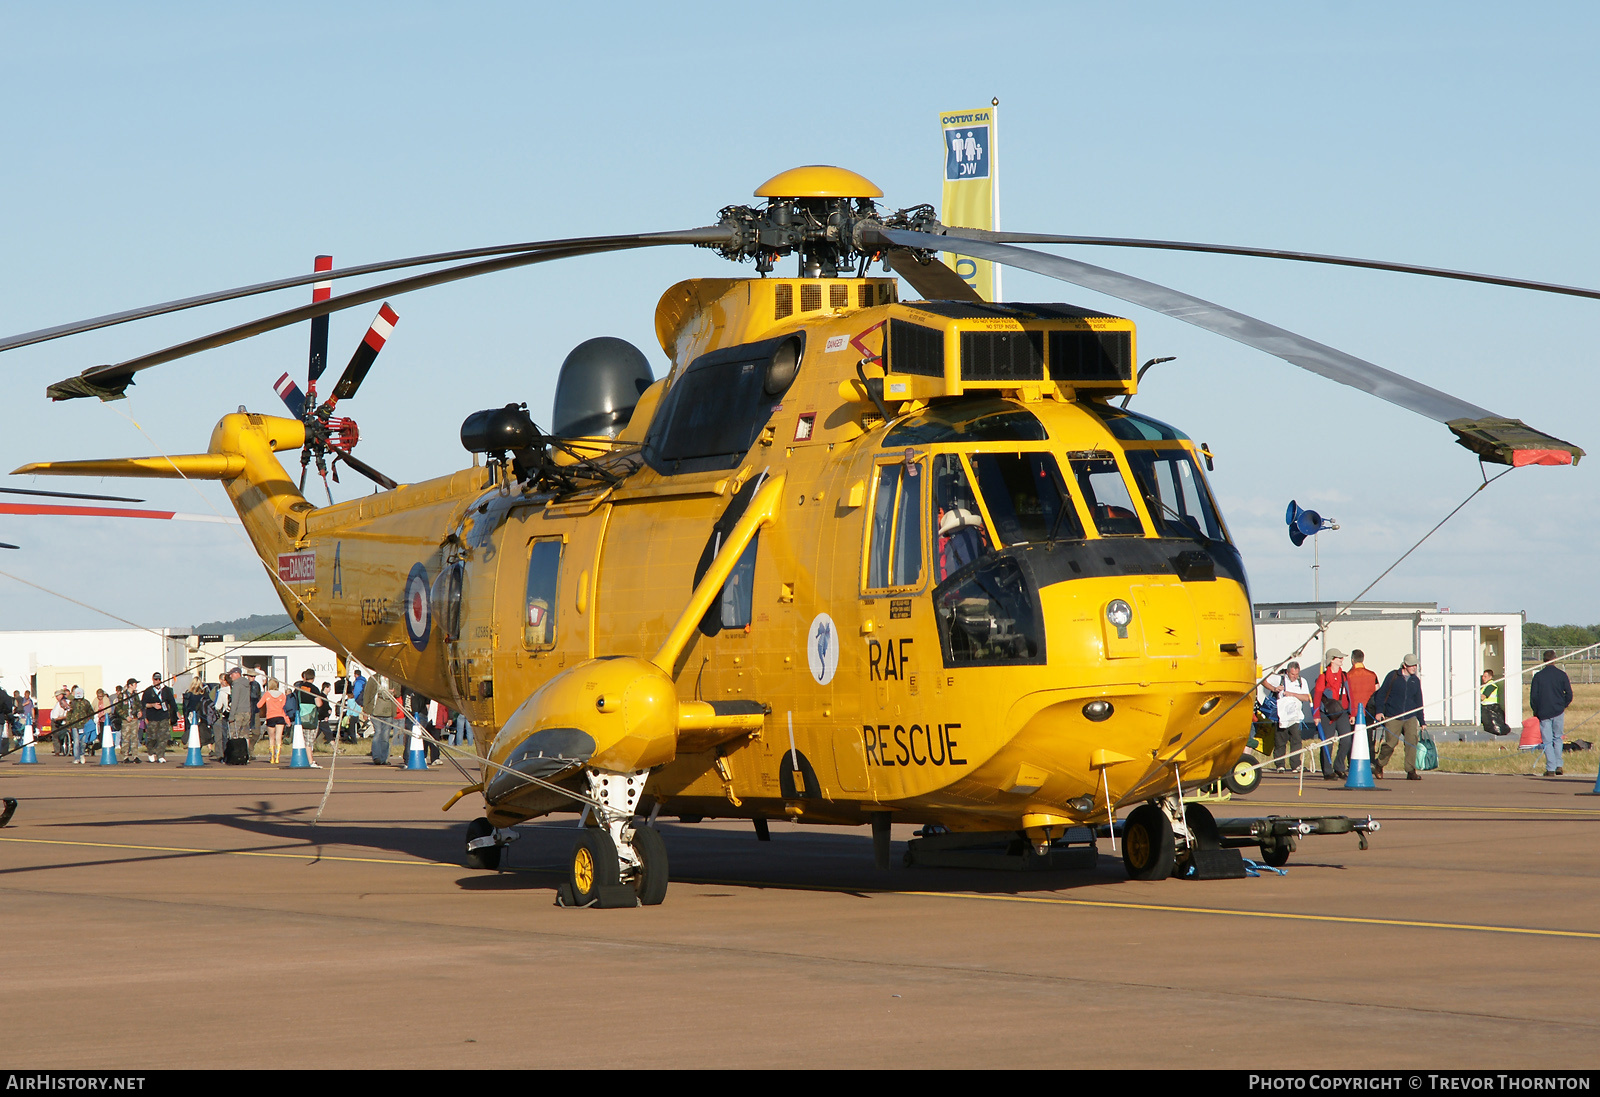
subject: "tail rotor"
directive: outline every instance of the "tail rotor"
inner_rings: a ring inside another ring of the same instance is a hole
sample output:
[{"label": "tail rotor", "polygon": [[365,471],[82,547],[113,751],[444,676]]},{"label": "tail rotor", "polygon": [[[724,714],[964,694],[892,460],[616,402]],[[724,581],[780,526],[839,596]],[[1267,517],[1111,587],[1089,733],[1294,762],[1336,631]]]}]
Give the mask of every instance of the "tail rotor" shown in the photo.
[{"label": "tail rotor", "polygon": [[[385,300],[326,401],[317,403],[317,382],[326,370],[329,335],[328,315],[312,318],[306,389],[302,391],[286,371],[273,386],[292,415],[302,421],[307,431],[301,453],[300,491],[304,492],[308,472],[313,463],[323,480],[330,504],[334,501],[328,483],[329,474],[338,483],[337,465],[340,461],[388,490],[396,486],[396,482],[350,453],[360,439],[359,429],[354,419],[333,414],[339,402],[353,397],[363,382],[398,321],[398,315]],[[331,295],[331,282],[325,281],[313,285],[313,303],[327,301]],[[314,270],[319,273],[332,270],[332,256],[316,256]]]}]

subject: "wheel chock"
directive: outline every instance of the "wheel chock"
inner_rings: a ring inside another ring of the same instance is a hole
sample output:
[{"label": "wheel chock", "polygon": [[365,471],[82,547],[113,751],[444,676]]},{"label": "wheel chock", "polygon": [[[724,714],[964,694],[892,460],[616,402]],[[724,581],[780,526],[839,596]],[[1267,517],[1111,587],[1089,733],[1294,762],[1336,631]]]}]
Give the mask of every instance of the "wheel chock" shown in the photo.
[{"label": "wheel chock", "polygon": [[0,827],[6,826],[14,815],[19,802],[16,798],[5,798],[1,803],[3,803],[3,810],[0,810]]},{"label": "wheel chock", "polygon": [[[634,888],[628,884],[602,885],[596,889],[596,897],[583,906],[604,909],[629,908],[640,906],[638,895]],[[570,882],[563,881],[557,887],[556,906],[574,908],[579,906],[571,889]]]},{"label": "wheel chock", "polygon": [[1248,876],[1243,857],[1239,849],[1196,849],[1191,852],[1191,871],[1183,877],[1194,880],[1241,879]]},{"label": "wheel chock", "polygon": [[619,884],[615,885],[602,885],[597,890],[598,898],[595,905],[603,909],[622,908],[630,908],[639,906],[638,895],[633,886],[629,884]]}]

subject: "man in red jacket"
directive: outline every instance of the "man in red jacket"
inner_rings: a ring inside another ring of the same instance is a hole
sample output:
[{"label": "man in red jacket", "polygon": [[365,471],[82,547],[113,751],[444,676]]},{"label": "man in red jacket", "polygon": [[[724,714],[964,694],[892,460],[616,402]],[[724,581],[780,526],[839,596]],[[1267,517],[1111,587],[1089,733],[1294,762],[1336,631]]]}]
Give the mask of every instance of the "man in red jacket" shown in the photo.
[{"label": "man in red jacket", "polygon": [[[1378,676],[1364,666],[1364,652],[1360,649],[1353,649],[1351,653],[1351,666],[1347,673],[1351,697],[1352,708],[1358,711],[1365,709],[1364,716],[1370,725],[1371,719],[1370,701],[1379,684]],[[1368,732],[1369,748],[1369,757],[1375,756],[1376,748],[1373,743],[1373,735],[1370,728]]]},{"label": "man in red jacket", "polygon": [[1352,703],[1348,676],[1343,671],[1344,654],[1336,648],[1329,648],[1324,655],[1324,669],[1317,679],[1313,691],[1313,704],[1319,737],[1326,742],[1331,737],[1337,737],[1335,745],[1321,748],[1322,775],[1325,780],[1343,779],[1347,774],[1350,746]]}]

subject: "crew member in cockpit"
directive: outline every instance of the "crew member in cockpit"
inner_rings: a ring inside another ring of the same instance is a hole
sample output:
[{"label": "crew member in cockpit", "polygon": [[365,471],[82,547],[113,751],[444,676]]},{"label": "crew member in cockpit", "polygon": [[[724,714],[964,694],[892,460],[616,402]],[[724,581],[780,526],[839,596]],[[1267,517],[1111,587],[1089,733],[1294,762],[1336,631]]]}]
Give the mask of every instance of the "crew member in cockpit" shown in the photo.
[{"label": "crew member in cockpit", "polygon": [[937,556],[937,580],[941,581],[989,551],[987,535],[976,501],[957,457],[946,455],[939,458],[935,480],[933,516],[935,525]]}]

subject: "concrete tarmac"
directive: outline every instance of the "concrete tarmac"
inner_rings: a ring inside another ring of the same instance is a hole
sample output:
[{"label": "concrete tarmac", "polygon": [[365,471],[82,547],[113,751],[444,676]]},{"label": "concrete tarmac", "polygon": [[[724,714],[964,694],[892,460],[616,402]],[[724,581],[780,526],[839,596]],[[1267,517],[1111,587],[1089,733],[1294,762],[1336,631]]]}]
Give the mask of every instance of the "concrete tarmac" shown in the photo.
[{"label": "concrete tarmac", "polygon": [[445,816],[438,808],[459,783],[453,771],[406,772],[342,758],[321,824],[311,827],[329,771],[180,766],[74,767],[48,755],[34,768],[0,760],[0,794],[23,802],[0,836],[0,921],[6,936],[7,1059],[16,1068],[301,1067],[819,1067],[1593,1068],[1600,1063],[1595,983],[1600,979],[1600,803],[1588,779],[1429,774],[1421,783],[1385,780],[1371,793],[1269,775],[1255,795],[1212,807],[1216,815],[1371,813],[1383,826],[1364,853],[1353,835],[1305,839],[1281,878],[1131,883],[1105,841],[1096,870],[1026,874],[899,868],[907,827],[896,827],[895,869],[874,871],[869,832],[773,823],[771,843],[758,843],[748,823],[660,821],[675,879],[660,908],[567,911],[552,901],[574,834],[574,817],[525,827],[500,874],[462,868],[463,827],[478,813],[470,796]]}]

